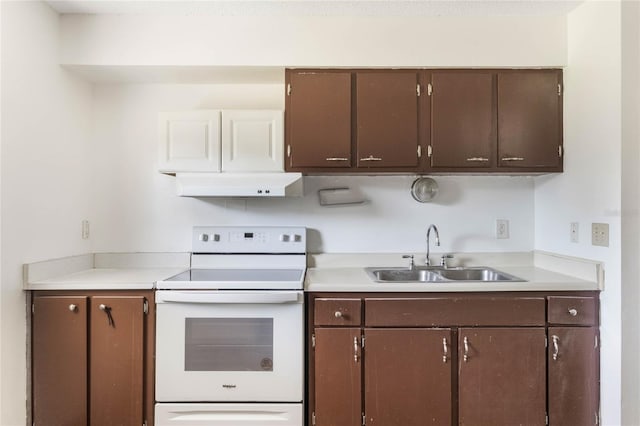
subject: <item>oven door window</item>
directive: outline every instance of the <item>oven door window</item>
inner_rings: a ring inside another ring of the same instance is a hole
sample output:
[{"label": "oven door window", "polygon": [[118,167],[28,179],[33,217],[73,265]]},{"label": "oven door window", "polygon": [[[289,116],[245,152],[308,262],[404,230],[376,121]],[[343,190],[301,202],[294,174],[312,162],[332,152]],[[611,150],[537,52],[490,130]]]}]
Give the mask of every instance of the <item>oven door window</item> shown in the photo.
[{"label": "oven door window", "polygon": [[273,357],[274,341],[273,318],[185,318],[185,371],[249,371],[253,372],[266,371],[273,371]]}]

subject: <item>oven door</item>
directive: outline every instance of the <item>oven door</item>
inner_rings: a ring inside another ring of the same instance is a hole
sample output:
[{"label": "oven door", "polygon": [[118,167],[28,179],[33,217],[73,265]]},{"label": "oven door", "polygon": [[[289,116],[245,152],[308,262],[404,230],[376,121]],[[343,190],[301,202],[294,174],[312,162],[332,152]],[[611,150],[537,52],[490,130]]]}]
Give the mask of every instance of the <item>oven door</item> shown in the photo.
[{"label": "oven door", "polygon": [[276,402],[297,402],[303,400],[303,292],[267,291],[263,292],[201,291],[157,291],[156,350],[156,400],[160,402],[188,402],[192,401],[225,402],[241,401]]}]

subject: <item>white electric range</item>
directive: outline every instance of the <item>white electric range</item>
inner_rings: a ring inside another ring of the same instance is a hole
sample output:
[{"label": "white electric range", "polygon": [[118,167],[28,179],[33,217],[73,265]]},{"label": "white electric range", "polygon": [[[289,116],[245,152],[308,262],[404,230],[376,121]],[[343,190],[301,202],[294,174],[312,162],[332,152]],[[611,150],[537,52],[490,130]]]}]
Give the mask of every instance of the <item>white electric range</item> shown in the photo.
[{"label": "white electric range", "polygon": [[191,270],[157,283],[156,360],[156,426],[265,426],[302,426],[304,385],[303,284],[306,267],[306,229],[301,227],[193,227]]}]

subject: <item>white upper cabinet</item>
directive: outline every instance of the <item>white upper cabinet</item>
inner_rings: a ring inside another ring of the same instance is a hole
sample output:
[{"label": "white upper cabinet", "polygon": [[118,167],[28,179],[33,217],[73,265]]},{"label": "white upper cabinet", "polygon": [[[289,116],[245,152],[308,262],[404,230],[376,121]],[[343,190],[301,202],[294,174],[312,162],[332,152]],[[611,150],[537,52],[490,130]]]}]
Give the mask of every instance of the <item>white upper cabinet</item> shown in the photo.
[{"label": "white upper cabinet", "polygon": [[195,110],[179,112],[163,112],[159,114],[159,132],[160,144],[159,171],[165,173],[188,172],[278,172],[284,171],[284,135],[283,110]]},{"label": "white upper cabinet", "polygon": [[283,111],[279,110],[222,110],[222,172],[278,172],[284,170],[284,162],[283,149],[284,145],[283,120]]},{"label": "white upper cabinet", "polygon": [[220,172],[220,110],[198,110],[196,111],[172,112],[163,112],[159,114],[159,137],[160,141],[159,170],[168,173],[180,171],[205,172]]}]

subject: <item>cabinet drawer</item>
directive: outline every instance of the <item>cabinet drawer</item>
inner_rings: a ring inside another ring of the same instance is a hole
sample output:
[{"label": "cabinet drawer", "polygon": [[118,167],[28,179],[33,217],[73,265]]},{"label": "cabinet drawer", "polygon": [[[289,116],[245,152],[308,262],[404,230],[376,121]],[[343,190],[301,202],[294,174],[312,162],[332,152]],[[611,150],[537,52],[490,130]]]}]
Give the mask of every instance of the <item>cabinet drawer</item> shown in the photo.
[{"label": "cabinet drawer", "polygon": [[463,326],[543,326],[545,322],[545,297],[449,297],[447,298],[423,298],[401,299],[370,298],[365,300],[366,326],[375,327],[448,326],[452,325]]},{"label": "cabinet drawer", "polygon": [[592,297],[549,296],[548,299],[548,322],[552,324],[581,325],[590,326],[598,324],[597,311],[597,300]]},{"label": "cabinet drawer", "polygon": [[314,325],[321,326],[359,326],[361,323],[361,299],[331,298],[320,298],[315,300],[314,319]]}]

